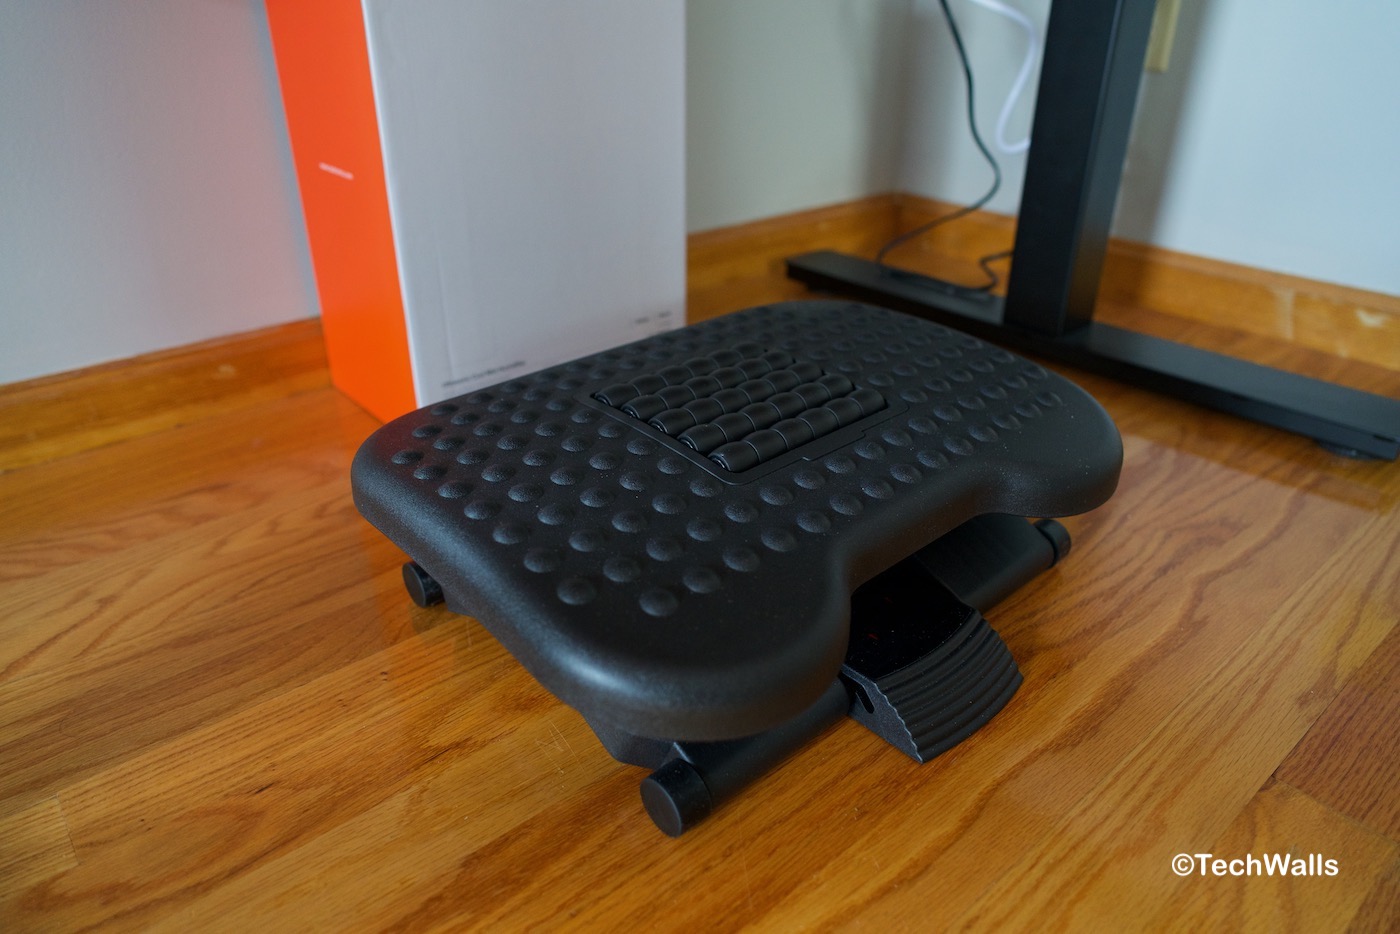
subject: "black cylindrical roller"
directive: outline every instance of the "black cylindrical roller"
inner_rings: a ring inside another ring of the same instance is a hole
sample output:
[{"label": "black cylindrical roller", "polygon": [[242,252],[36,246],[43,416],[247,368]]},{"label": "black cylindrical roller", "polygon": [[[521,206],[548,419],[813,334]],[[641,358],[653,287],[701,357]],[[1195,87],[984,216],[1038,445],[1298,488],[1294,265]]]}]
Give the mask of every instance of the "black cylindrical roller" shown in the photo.
[{"label": "black cylindrical roller", "polygon": [[734,412],[753,402],[746,393],[736,387],[730,387],[719,391],[711,397],[722,406],[723,412]]},{"label": "black cylindrical roller", "polygon": [[775,388],[776,392],[788,392],[804,381],[792,369],[784,369],[772,372],[765,377]]},{"label": "black cylindrical roller", "polygon": [[815,407],[821,405],[831,399],[830,391],[819,383],[809,382],[797,386],[793,391],[801,397],[808,407]]},{"label": "black cylindrical roller", "polygon": [[760,429],[769,427],[781,419],[782,415],[779,409],[770,402],[765,401],[754,403],[741,409],[740,413],[748,417],[753,424],[755,429]]},{"label": "black cylindrical roller", "polygon": [[708,375],[701,375],[686,381],[683,385],[691,389],[697,399],[711,395],[722,388],[718,380]]},{"label": "black cylindrical roller", "polygon": [[692,373],[689,368],[682,365],[673,365],[661,369],[657,374],[671,386],[678,385],[691,378],[696,374]]},{"label": "black cylindrical roller", "polygon": [[827,388],[833,398],[845,396],[855,388],[848,377],[840,374],[827,374],[815,381]]},{"label": "black cylindrical roller", "polygon": [[668,761],[641,783],[641,794],[645,808],[658,827],[671,836],[678,836],[704,819],[718,806],[766,773],[788,756],[845,716],[852,701],[841,680],[836,680],[811,707],[784,723],[764,733],[738,740],[680,745],[681,756]]},{"label": "black cylindrical roller", "polygon": [[841,426],[849,425],[858,420],[865,414],[857,401],[850,397],[844,397],[830,402],[824,407],[835,414]]},{"label": "black cylindrical roller", "polygon": [[697,424],[697,419],[693,413],[685,409],[670,409],[650,419],[648,423],[670,437],[674,437]]},{"label": "black cylindrical roller", "polygon": [[405,587],[414,603],[420,607],[426,608],[443,602],[445,598],[441,586],[420,565],[411,561],[403,564],[402,571]]},{"label": "black cylindrical roller", "polygon": [[786,452],[789,448],[782,434],[774,428],[770,428],[754,432],[745,438],[745,442],[754,448],[758,452],[759,462],[763,462],[777,457]]},{"label": "black cylindrical roller", "polygon": [[727,441],[736,441],[755,430],[756,427],[750,419],[740,411],[726,414],[714,420],[711,424],[722,431]]},{"label": "black cylindrical roller", "polygon": [[668,407],[677,408],[698,397],[689,386],[682,384],[668,386],[659,391],[656,395],[668,404]]},{"label": "black cylindrical roller", "polygon": [[710,375],[718,381],[722,387],[728,388],[736,386],[747,378],[743,371],[733,366],[726,366],[712,371]]},{"label": "black cylindrical roller", "polygon": [[696,376],[708,373],[719,365],[712,357],[695,357],[684,361],[683,365],[690,369],[691,373]]},{"label": "black cylindrical roller", "polygon": [[710,453],[709,457],[726,470],[732,472],[740,472],[756,465],[761,460],[758,450],[746,441],[737,441],[725,444]]},{"label": "black cylindrical roller", "polygon": [[863,414],[868,415],[884,409],[887,404],[883,396],[874,389],[864,388],[853,391],[848,397],[854,401],[861,407]]},{"label": "black cylindrical roller", "polygon": [[1057,563],[1068,555],[1072,544],[1070,535],[1065,526],[1056,520],[1047,518],[1039,520],[1033,523],[1034,528],[1044,536],[1050,543],[1053,549],[1054,557],[1052,564]]},{"label": "black cylindrical roller", "polygon": [[631,400],[623,406],[623,411],[629,415],[643,421],[648,421],[653,417],[672,407],[657,395],[643,395]]},{"label": "black cylindrical roller", "polygon": [[665,381],[658,375],[654,374],[645,374],[632,379],[631,384],[637,391],[638,395],[646,395],[654,393],[666,385]]},{"label": "black cylindrical roller", "polygon": [[835,431],[841,424],[837,415],[828,407],[817,407],[802,412],[798,417],[812,428],[814,437],[820,437]]},{"label": "black cylindrical roller", "polygon": [[767,398],[777,391],[776,387],[766,378],[754,378],[741,383],[736,388],[746,394],[751,402],[757,402]]},{"label": "black cylindrical roller", "polygon": [[677,758],[664,765],[641,782],[641,796],[646,811],[658,828],[671,837],[679,837],[683,832],[709,816],[713,807],[713,800],[707,787],[697,771],[687,761]]},{"label": "black cylindrical roller", "polygon": [[770,397],[767,401],[776,407],[783,417],[793,417],[808,407],[799,395],[793,392],[782,392]]},{"label": "black cylindrical roller", "polygon": [[708,422],[724,414],[725,409],[717,399],[712,398],[701,398],[685,404],[681,407],[694,415],[696,424]]},{"label": "black cylindrical roller", "polygon": [[594,393],[593,398],[613,408],[619,408],[624,404],[640,394],[635,387],[627,383],[619,383],[608,386]]},{"label": "black cylindrical roller", "polygon": [[782,369],[792,364],[793,358],[785,352],[775,350],[762,354],[761,359],[768,363],[774,369]]},{"label": "black cylindrical roller", "polygon": [[750,357],[740,361],[734,366],[743,372],[748,379],[756,378],[770,372],[773,368],[770,364],[761,358],[757,357]]},{"label": "black cylindrical roller", "polygon": [[701,424],[680,433],[679,439],[693,449],[702,454],[706,454],[727,441],[724,432],[713,424]]},{"label": "black cylindrical roller", "polygon": [[789,418],[776,423],[771,429],[782,436],[786,449],[790,450],[813,439],[816,435],[812,428],[806,421],[796,418]]}]

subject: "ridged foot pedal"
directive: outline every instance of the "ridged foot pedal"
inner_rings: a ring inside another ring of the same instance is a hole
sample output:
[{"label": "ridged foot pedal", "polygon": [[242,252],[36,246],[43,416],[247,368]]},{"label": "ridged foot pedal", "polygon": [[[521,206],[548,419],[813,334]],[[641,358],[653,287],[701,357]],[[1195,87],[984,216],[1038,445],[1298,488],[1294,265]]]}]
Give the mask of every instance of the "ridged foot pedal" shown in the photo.
[{"label": "ridged foot pedal", "polygon": [[853,598],[851,640],[841,674],[852,692],[851,716],[919,762],[925,762],[971,735],[1009,702],[1023,678],[1005,643],[974,608],[962,602],[919,563],[910,558],[860,589]]},{"label": "ridged foot pedal", "polygon": [[[478,618],[552,693],[581,712],[615,758],[680,774],[680,794],[697,801],[696,776],[706,786],[710,806],[792,749],[794,731],[807,736],[831,720],[832,697],[851,697],[852,597],[862,585],[945,536],[983,527],[986,516],[1059,516],[1087,511],[1112,494],[1121,464],[1121,441],[1107,414],[1076,386],[1031,362],[937,324],[850,302],[815,301],[751,309],[587,357],[420,410],[384,426],[362,445],[351,471],[356,505],[363,515],[414,559],[405,579],[417,598]],[[939,642],[917,678],[944,706],[981,705],[989,717],[1004,700],[1007,661],[971,623],[967,643]],[[914,715],[911,749],[938,749],[962,737],[976,718],[925,728]],[[865,688],[895,698],[902,689],[887,674]],[[950,579],[947,592],[977,604]],[[947,615],[940,595],[929,612]],[[981,590],[1005,592],[1002,580]]]}]

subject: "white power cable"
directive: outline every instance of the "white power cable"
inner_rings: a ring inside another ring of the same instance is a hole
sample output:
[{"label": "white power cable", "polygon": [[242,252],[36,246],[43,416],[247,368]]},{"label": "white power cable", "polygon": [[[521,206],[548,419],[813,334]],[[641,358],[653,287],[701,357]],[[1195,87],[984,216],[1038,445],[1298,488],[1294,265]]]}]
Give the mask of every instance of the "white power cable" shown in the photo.
[{"label": "white power cable", "polygon": [[1016,154],[1026,151],[1030,145],[1030,135],[1014,143],[1007,142],[1005,132],[1011,114],[1031,75],[1040,47],[1040,41],[1035,25],[1024,13],[997,0],[970,0],[968,1],[1016,22],[1025,31],[1027,38],[1027,49],[1021,65],[999,113],[995,131],[995,141],[999,150],[1007,154]]}]

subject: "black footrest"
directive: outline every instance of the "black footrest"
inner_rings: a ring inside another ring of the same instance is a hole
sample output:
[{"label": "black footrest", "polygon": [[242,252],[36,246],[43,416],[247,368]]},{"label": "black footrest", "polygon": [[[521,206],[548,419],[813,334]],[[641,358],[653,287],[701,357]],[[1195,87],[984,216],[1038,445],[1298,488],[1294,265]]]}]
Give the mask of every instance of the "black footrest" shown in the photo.
[{"label": "black footrest", "polygon": [[410,556],[404,582],[420,607],[439,603],[480,620],[551,691],[583,714],[613,757],[657,771],[643,785],[646,807],[665,832],[678,834],[848,711],[915,759],[926,760],[967,737],[1003,707],[1022,679],[1008,651],[977,613],[1059,559],[1066,543],[1057,525],[1037,530],[1015,516],[1072,515],[1103,503],[1117,482],[1123,449],[1111,419],[1083,390],[1036,364],[947,328],[881,309],[841,302],[801,302],[751,309],[530,374],[404,416],[378,430],[357,452],[352,472],[356,506]]},{"label": "black footrest", "polygon": [[[411,557],[409,588],[422,603],[443,597],[449,610],[477,617],[552,692],[591,719],[630,735],[688,742],[734,741],[779,727],[816,703],[838,675],[848,642],[852,590],[967,521],[989,513],[1044,516],[1073,515],[1103,503],[1116,484],[1121,458],[1120,438],[1105,411],[1075,385],[1029,361],[927,321],[845,302],[800,302],[740,312],[531,374],[412,413],[381,428],[358,451],[352,472],[356,506]],[[1006,588],[995,582],[965,599],[992,599]]]},{"label": "black footrest", "polygon": [[1022,675],[1004,642],[975,609],[963,603],[912,558],[875,579],[853,596],[851,642],[841,676],[853,694],[852,717],[919,762],[925,762],[969,737],[1005,706],[1022,682]]}]

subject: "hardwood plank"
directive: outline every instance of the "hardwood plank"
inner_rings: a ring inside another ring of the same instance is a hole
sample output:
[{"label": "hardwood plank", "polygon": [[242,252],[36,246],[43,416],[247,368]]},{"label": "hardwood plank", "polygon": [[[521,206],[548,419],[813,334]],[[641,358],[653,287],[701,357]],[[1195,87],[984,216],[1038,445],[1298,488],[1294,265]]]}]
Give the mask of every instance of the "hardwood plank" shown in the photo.
[{"label": "hardwood plank", "polygon": [[1261,364],[1383,395],[1400,395],[1400,359],[1375,363],[1337,357],[1279,336],[1261,335],[1146,309],[1110,303],[1100,303],[1096,316],[1098,320]]},{"label": "hardwood plank", "polygon": [[[1265,855],[1288,855],[1324,870],[1325,860],[1336,860],[1336,875],[1194,875],[1174,880],[1176,891],[1152,921],[1152,928],[1186,931],[1314,931],[1338,929],[1364,919],[1359,914],[1373,891],[1393,876],[1400,853],[1400,843],[1369,832],[1284,782],[1269,782],[1218,839],[1194,850],[1228,860],[1261,857]],[[1388,921],[1368,930],[1384,930],[1398,918],[1392,914]],[[1244,864],[1239,868],[1248,873],[1255,868]],[[1161,874],[1171,876],[1164,864]]]},{"label": "hardwood plank", "polygon": [[[740,822],[746,839],[781,838],[782,827],[804,826],[804,851],[795,854],[779,844],[743,849],[746,872],[734,866],[733,838],[710,825],[678,845],[637,833],[630,779],[601,777],[579,790],[575,808],[558,800],[487,844],[453,831],[444,817],[471,809],[472,792],[489,774],[467,772],[424,795],[451,795],[456,804],[430,807],[424,824],[405,824],[406,792],[313,842],[279,853],[279,858],[228,889],[201,898],[178,918],[215,919],[233,910],[242,924],[268,918],[275,907],[315,890],[331,904],[366,905],[365,888],[408,893],[360,917],[365,926],[397,922],[416,924],[469,918],[483,925],[507,916],[514,922],[565,917],[571,909],[582,919],[643,921],[653,902],[639,903],[634,896],[641,890],[678,903],[676,923],[699,922],[716,904],[743,905],[735,917],[791,919],[781,897],[825,865],[835,872],[818,890],[848,896],[853,879],[844,867],[880,868],[852,858],[859,853],[901,852],[882,827],[850,839],[851,823],[820,818],[831,797],[860,801],[877,812],[900,809],[906,789],[930,798],[927,811],[914,814],[913,831],[922,840],[938,822],[917,819],[947,812],[951,799],[979,811],[988,805],[978,790],[967,803],[957,789],[984,785],[969,778],[987,766],[985,754],[961,777],[942,774],[922,780],[918,768],[903,762],[887,762],[874,786],[863,788],[861,779],[880,746],[866,735],[848,725],[836,731],[851,748],[835,752],[810,749],[726,813],[726,819]],[[690,909],[681,906],[699,867],[704,867],[706,884],[723,893]],[[580,732],[563,742],[595,767],[612,768]],[[1042,626],[1030,621],[1056,594],[1025,596],[1026,628]],[[1064,747],[1064,737],[1039,738],[1032,727],[1025,738],[1033,746]],[[1187,662],[1199,646],[1182,646],[1179,659]],[[1049,680],[1065,685],[1072,678],[1057,670]],[[536,744],[560,745],[550,732]],[[1043,774],[1024,791],[1048,785]],[[854,821],[871,820],[858,805]],[[450,841],[427,828],[442,825]],[[1079,728],[1097,731],[1079,715]],[[375,858],[387,845],[392,858]],[[1036,690],[1047,689],[1042,674]],[[1043,701],[1057,707],[1062,697]]]},{"label": "hardwood plank", "polygon": [[1338,356],[1386,366],[1400,364],[1400,297],[1361,290],[1124,241],[1113,241],[1106,261],[1101,295],[1103,300],[1135,305],[1190,320],[1198,320],[1260,335],[1282,337],[1298,345],[1324,351]]},{"label": "hardwood plank", "polygon": [[1367,932],[1394,931],[1400,916],[1400,857],[1392,863],[1388,872],[1379,877],[1363,903],[1351,920],[1348,931],[1363,934]]},{"label": "hardwood plank", "polygon": [[[1062,368],[1063,372],[1108,406],[1122,435],[1209,460],[1236,473],[1265,477],[1269,482],[1307,490],[1309,494],[1341,501],[1378,516],[1393,513],[1400,503],[1400,488],[1394,481],[1396,472],[1393,464],[1379,461],[1358,461],[1328,451],[1306,438],[1173,399],[1141,392],[1125,393],[1123,384],[1103,376]],[[1400,374],[1394,374],[1383,385],[1400,385]]]},{"label": "hardwood plank", "polygon": [[[99,495],[114,488],[106,479],[80,503],[97,503],[90,518],[71,517],[59,506],[54,527],[45,530],[35,514],[0,533],[0,606],[4,607],[0,648],[8,678],[0,686],[0,760],[20,763],[0,774],[0,813],[52,792],[55,777],[74,778],[172,735],[361,656],[411,631],[394,567],[399,553],[351,513],[344,485],[353,448],[375,422],[330,391],[272,403],[257,417],[247,410],[221,415],[194,429],[165,433],[90,452],[50,466],[0,476],[0,488],[41,489],[44,474],[59,473],[65,487],[82,477],[133,476],[126,494],[147,492],[139,507]],[[284,574],[313,561],[326,575],[337,576],[336,551],[307,545],[322,536],[351,545],[360,572],[347,585],[308,602],[306,580]],[[174,588],[165,610],[145,599],[127,600],[135,581],[172,572],[208,588],[193,598]],[[268,553],[254,587],[239,573],[237,533],[257,539],[255,547]],[[266,625],[268,616],[299,606],[306,616]],[[366,545],[386,570],[376,574],[361,563]],[[307,496],[337,504],[326,526],[325,506],[307,507]],[[209,483],[210,459],[226,468],[220,482]],[[278,443],[264,443],[270,425],[287,431]],[[166,469],[155,477],[139,468],[153,460]],[[132,626],[148,636],[135,643],[125,635]],[[350,417],[351,433],[347,438],[336,414]],[[302,520],[314,524],[310,536],[296,532]]]},{"label": "hardwood plank", "polygon": [[1392,840],[1400,840],[1400,626],[1396,627],[1280,766],[1277,776],[1340,812]]},{"label": "hardwood plank", "polygon": [[1383,310],[1375,307],[1377,303],[1365,298],[1351,301],[1341,298],[1300,293],[1294,296],[1293,340],[1299,344],[1320,350],[1337,357],[1394,367],[1400,359],[1400,312],[1390,310],[1390,303],[1385,303]]},{"label": "hardwood plank", "polygon": [[271,615],[330,612],[351,601],[343,581],[372,571],[360,540],[364,525],[339,482],[306,495],[276,498],[265,505],[51,572],[0,592],[0,682],[36,672],[107,646],[139,638],[165,637],[210,628],[257,624]]},{"label": "hardwood plank", "polygon": [[[314,894],[326,907],[325,920],[333,927],[364,929],[428,929],[437,927],[520,928],[536,917],[555,922],[585,920],[589,893],[615,889],[629,877],[610,876],[613,861],[596,857],[612,847],[628,847],[638,861],[662,855],[663,845],[631,819],[637,807],[634,783],[617,777],[617,767],[593,747],[591,736],[577,716],[565,711],[508,730],[500,744],[460,758],[338,827],[198,899],[162,926],[174,930],[186,924],[258,928],[276,919],[280,906]],[[565,864],[571,867],[563,888],[551,890],[548,879]],[[503,748],[506,742],[520,744],[515,753]]]},{"label": "hardwood plank", "polygon": [[36,883],[46,880],[77,865],[62,808],[56,798],[47,798],[13,815],[0,817],[0,867],[0,901]]},{"label": "hardwood plank", "polygon": [[[493,779],[494,794],[506,799],[531,787],[547,801],[571,790],[550,767],[554,753],[540,754],[525,724],[549,698],[540,691],[521,692],[524,681],[513,661],[492,641],[467,635],[476,624],[456,619],[207,728],[194,731],[60,792],[79,865],[42,885],[42,917],[65,927],[96,923],[138,927],[340,825],[346,819],[465,760]],[[3,906],[18,925],[32,923],[28,901]],[[477,786],[483,808],[491,805],[491,792]]]},{"label": "hardwood plank", "polygon": [[350,599],[332,611],[237,626],[202,626],[125,642],[0,685],[0,760],[11,764],[0,776],[0,814],[30,805],[67,785],[168,741],[369,656],[413,635],[424,614],[403,600],[396,564],[385,571],[352,586]]},{"label": "hardwood plank", "polygon": [[858,200],[689,235],[687,251],[687,319],[692,323],[720,314],[763,303],[804,297],[806,288],[786,278],[784,262],[788,256],[819,249],[837,249],[862,255],[871,254],[894,233],[895,206],[892,195],[878,195]]},{"label": "hardwood plank", "polygon": [[[549,696],[472,620],[409,606],[396,580],[400,555],[349,509],[347,461],[375,422],[328,390],[287,392],[130,440],[0,475],[0,656],[11,678],[0,686],[0,929],[143,929],[621,927],[1141,927],[1147,923],[1389,930],[1397,923],[1395,840],[1350,816],[1390,812],[1395,787],[1367,765],[1336,802],[1269,777],[1312,745],[1365,746],[1362,724],[1393,716],[1382,692],[1397,680],[1388,664],[1400,608],[1400,468],[1337,458],[1307,441],[1085,374],[1071,374],[1102,401],[1123,431],[1127,461],[1119,492],[1104,508],[1070,520],[1075,552],[991,613],[1027,678],[1011,705],[969,741],[924,767],[904,759],[854,723],[843,721],[679,841],[657,834],[637,803],[638,770],[612,762],[576,714]],[[1203,887],[1170,874],[1170,855],[1187,849],[1311,844],[1335,845],[1357,871],[1331,888]],[[1290,361],[1395,391],[1400,365],[1369,364],[1123,304],[1116,311],[1242,354]],[[786,294],[768,259],[745,260],[740,229],[717,237],[713,301],[763,302]]]},{"label": "hardwood plank", "polygon": [[201,417],[329,385],[318,318],[293,323],[0,387],[0,472],[39,463],[190,422]]},{"label": "hardwood plank", "polygon": [[[944,792],[884,810],[864,839],[870,852],[897,852],[901,859],[867,871],[860,889],[843,889],[835,914],[821,890],[845,882],[839,861],[783,913],[806,925],[826,922],[995,928],[1050,925],[1101,913],[1133,916],[1131,901],[1161,898],[1160,873],[1177,846],[1160,835],[1164,826],[1182,841],[1211,840],[1224,828],[1397,617],[1397,568],[1370,540],[1391,535],[1375,527],[1359,535],[1341,507],[1317,509],[1312,501],[1131,440],[1121,494],[1074,527],[1078,538],[1068,595],[1027,592],[995,613],[995,622],[1022,665],[1027,681],[992,735],[1013,734],[994,752],[971,742],[956,750],[957,761],[927,772],[942,785],[975,787],[966,799]],[[1326,541],[1310,559],[1298,562],[1275,547],[1294,540],[1286,528],[1309,528]],[[1334,555],[1323,569],[1315,561],[1321,552]]]},{"label": "hardwood plank", "polygon": [[5,503],[5,521],[0,524],[0,595],[6,582],[28,578],[257,507],[278,495],[298,494],[326,484],[343,484],[353,452],[378,423],[335,391],[321,390],[204,419],[191,425],[91,451],[48,464],[0,474],[0,502]]}]

